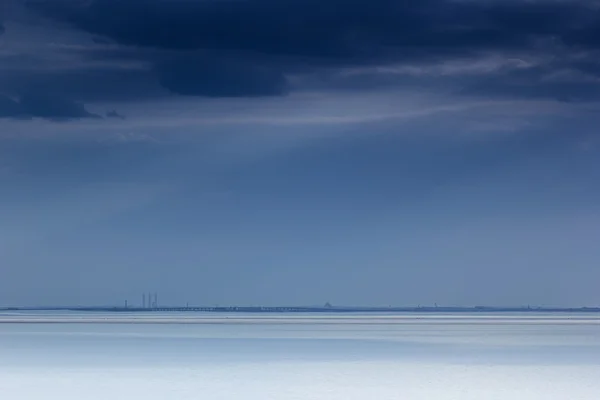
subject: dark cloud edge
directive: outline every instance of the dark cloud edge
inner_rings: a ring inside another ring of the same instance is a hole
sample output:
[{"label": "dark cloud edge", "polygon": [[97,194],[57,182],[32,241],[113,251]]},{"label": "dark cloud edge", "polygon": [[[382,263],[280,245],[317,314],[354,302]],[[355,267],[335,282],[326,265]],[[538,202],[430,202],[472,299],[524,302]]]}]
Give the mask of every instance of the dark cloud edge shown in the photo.
[{"label": "dark cloud edge", "polygon": [[8,96],[0,95],[0,119],[4,118],[20,120],[28,120],[36,118],[40,118],[57,122],[84,119],[103,119],[100,115],[89,112],[82,103],[59,97],[55,97],[46,95],[28,94],[16,100]]}]

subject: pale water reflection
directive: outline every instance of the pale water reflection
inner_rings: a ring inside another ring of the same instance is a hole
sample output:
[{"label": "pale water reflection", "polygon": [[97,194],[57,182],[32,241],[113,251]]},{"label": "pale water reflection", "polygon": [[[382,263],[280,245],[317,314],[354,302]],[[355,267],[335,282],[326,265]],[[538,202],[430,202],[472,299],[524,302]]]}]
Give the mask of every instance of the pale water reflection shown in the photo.
[{"label": "pale water reflection", "polygon": [[334,315],[142,314],[5,313],[0,315],[0,391],[2,399],[216,399],[358,399],[511,399],[595,399],[600,398],[600,317],[592,314],[458,315]]}]

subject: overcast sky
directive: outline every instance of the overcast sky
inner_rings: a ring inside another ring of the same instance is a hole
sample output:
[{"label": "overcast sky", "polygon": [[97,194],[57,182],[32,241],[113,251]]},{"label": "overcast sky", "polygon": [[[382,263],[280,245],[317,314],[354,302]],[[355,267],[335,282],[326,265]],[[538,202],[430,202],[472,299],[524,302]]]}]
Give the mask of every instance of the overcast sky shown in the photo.
[{"label": "overcast sky", "polygon": [[361,304],[366,305],[600,305],[600,2],[585,0],[2,0],[0,7],[0,305],[112,304],[139,303],[143,291],[158,291],[162,303],[265,305]]}]

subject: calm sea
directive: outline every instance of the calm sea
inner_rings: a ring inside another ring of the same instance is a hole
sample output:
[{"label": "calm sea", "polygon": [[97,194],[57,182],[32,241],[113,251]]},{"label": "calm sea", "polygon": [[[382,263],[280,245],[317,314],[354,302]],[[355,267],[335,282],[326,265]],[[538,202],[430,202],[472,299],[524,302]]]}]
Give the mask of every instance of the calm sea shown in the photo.
[{"label": "calm sea", "polygon": [[212,400],[320,399],[327,400],[444,400],[448,399],[467,400],[552,400],[600,400],[600,315],[587,314],[412,314],[396,315],[279,314],[123,313],[13,312],[0,314],[0,399],[123,400],[185,399]]}]

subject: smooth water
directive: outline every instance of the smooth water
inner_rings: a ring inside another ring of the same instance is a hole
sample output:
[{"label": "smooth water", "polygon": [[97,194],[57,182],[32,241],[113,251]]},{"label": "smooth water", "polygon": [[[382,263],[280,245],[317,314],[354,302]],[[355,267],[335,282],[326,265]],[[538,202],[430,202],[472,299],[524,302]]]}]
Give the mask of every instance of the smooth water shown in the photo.
[{"label": "smooth water", "polygon": [[0,313],[0,399],[111,399],[228,399],[325,399],[329,400],[444,399],[503,399],[512,400],[559,399],[596,400],[600,398],[600,314],[469,314],[339,315],[275,314],[129,313],[25,313]]}]

